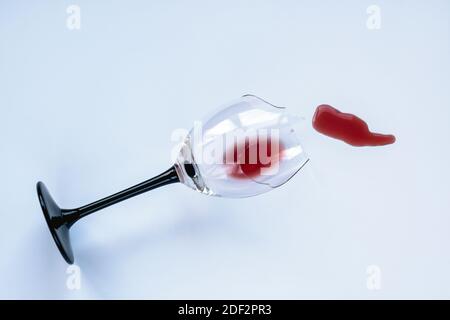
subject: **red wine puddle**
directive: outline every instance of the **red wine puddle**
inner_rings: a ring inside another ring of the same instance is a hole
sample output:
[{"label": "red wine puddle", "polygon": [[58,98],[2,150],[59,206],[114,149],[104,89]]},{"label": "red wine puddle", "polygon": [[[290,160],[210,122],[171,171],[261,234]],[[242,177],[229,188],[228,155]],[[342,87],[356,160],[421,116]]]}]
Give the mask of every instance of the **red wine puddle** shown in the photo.
[{"label": "red wine puddle", "polygon": [[330,137],[341,140],[353,146],[381,146],[394,143],[396,140],[395,135],[387,134],[374,133],[369,130],[367,123],[360,118],[352,114],[342,112],[329,105],[324,105],[317,106],[312,122],[314,129],[323,134]]}]

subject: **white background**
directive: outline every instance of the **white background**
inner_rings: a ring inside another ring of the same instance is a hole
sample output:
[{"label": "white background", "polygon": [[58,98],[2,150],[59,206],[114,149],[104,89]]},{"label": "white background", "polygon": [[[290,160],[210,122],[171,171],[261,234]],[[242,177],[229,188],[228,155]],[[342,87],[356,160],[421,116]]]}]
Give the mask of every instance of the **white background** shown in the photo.
[{"label": "white background", "polygon": [[[450,298],[450,206],[449,201],[450,73],[450,1],[243,1],[1,1],[0,6],[0,298],[342,298]],[[206,197],[180,185],[168,186],[108,208],[77,223],[72,229],[72,241],[81,276],[81,290],[68,290],[66,265],[55,246],[43,218],[35,192],[36,181],[43,180],[61,207],[76,207],[146,179],[170,167],[171,133],[176,128],[190,128],[194,122],[224,103],[247,93],[256,94],[306,118],[302,142],[312,161],[286,185],[268,194],[241,200]],[[317,105],[325,102],[366,119],[374,131],[396,134],[396,144],[379,148],[354,148],[315,133],[309,122]],[[81,30],[68,30],[66,8],[73,3],[81,8]],[[381,9],[381,30],[368,30],[366,9],[374,3]],[[367,267],[376,265],[381,270],[379,291],[367,286]]]}]

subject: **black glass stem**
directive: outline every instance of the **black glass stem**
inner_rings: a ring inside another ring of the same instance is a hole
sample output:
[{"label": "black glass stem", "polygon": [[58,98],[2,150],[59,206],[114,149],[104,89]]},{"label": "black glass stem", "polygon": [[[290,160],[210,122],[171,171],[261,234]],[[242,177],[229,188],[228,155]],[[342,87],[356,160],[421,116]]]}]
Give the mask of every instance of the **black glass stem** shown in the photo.
[{"label": "black glass stem", "polygon": [[74,257],[71,245],[69,230],[72,225],[80,219],[92,213],[122,201],[162,186],[178,182],[180,181],[174,166],[161,174],[136,185],[94,202],[74,209],[61,209],[52,198],[44,183],[40,182],[37,183],[37,190],[39,201],[49,228],[55,242],[64,259],[71,265],[74,261]]}]

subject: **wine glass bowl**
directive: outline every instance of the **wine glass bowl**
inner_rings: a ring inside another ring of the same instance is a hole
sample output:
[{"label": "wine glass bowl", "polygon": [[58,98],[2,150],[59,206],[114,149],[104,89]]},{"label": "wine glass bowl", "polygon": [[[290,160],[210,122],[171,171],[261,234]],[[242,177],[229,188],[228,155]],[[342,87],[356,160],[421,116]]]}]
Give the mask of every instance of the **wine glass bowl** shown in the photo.
[{"label": "wine glass bowl", "polygon": [[308,158],[302,147],[295,127],[300,118],[288,114],[285,108],[278,107],[254,95],[245,95],[240,98],[224,106],[210,118],[196,124],[183,142],[179,155],[175,163],[175,167],[180,178],[181,182],[195,190],[208,195],[236,198],[253,196],[266,192],[283,184],[299,171],[302,166],[307,162]]}]

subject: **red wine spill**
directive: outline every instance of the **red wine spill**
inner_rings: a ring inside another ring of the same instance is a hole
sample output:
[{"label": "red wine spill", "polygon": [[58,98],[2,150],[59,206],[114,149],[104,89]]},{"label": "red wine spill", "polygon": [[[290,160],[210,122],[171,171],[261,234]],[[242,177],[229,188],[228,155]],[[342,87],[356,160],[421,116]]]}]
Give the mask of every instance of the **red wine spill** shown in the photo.
[{"label": "red wine spill", "polygon": [[[257,138],[251,139],[247,138],[244,144],[236,145],[227,153],[227,157],[232,159],[232,164],[228,173],[230,177],[238,179],[249,179],[257,177],[261,175],[261,170],[265,169],[269,170],[277,165],[281,160],[284,146],[279,141],[277,149],[275,145],[272,151],[272,140],[269,136],[267,139],[261,139]],[[252,157],[250,153],[254,153]],[[228,160],[226,163],[230,164]]]},{"label": "red wine spill", "polygon": [[360,118],[352,114],[342,112],[328,105],[319,105],[316,110],[312,122],[314,129],[323,134],[330,137],[341,140],[353,146],[380,146],[394,143],[396,139],[394,135],[386,134],[374,133],[369,130],[367,123]]}]

